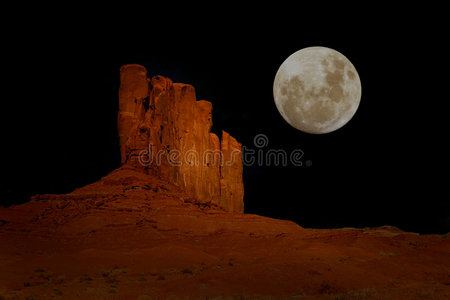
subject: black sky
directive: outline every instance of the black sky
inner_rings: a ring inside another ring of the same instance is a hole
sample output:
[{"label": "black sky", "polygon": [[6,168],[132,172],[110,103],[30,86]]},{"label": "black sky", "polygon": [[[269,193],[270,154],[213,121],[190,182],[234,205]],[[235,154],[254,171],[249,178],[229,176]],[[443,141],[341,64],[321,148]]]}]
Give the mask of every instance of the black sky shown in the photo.
[{"label": "black sky", "polygon": [[[292,167],[254,166],[244,168],[245,200],[246,212],[292,220],[305,227],[325,227],[394,225],[402,229],[426,233],[450,232],[448,176],[448,96],[444,92],[449,75],[440,71],[447,62],[448,47],[444,43],[443,27],[438,17],[426,22],[419,17],[379,15],[371,19],[362,14],[359,20],[329,23],[317,16],[304,23],[285,20],[281,15],[255,16],[253,20],[231,12],[224,17],[186,18],[113,18],[112,22],[88,22],[81,17],[72,21],[56,20],[47,24],[42,20],[17,35],[11,34],[6,63],[10,82],[6,88],[10,92],[2,101],[2,153],[4,178],[1,182],[1,204],[21,203],[36,193],[64,193],[99,179],[120,165],[117,129],[119,69],[122,64],[135,63],[145,65],[150,76],[163,75],[175,81],[192,84],[196,88],[197,98],[213,102],[213,132],[225,130],[247,147],[254,148],[253,139],[256,134],[265,134],[269,139],[269,148],[286,150],[301,149],[313,166]],[[272,83],[279,65],[293,52],[308,46],[326,46],[343,53],[358,70],[362,84],[361,104],[354,118],[340,130],[326,135],[308,135],[289,126],[278,113],[272,99]]]}]

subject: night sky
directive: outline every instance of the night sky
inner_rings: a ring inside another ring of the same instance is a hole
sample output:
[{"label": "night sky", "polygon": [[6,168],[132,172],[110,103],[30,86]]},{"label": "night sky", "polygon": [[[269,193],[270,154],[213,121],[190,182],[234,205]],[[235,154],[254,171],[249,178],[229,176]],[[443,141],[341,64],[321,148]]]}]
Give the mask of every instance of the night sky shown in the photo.
[{"label": "night sky", "polygon": [[[2,172],[5,178],[0,182],[1,204],[8,205],[26,202],[30,196],[40,193],[66,193],[100,178],[121,165],[117,127],[119,67],[133,62],[145,66],[149,76],[162,75],[175,81],[191,84],[196,88],[197,98],[211,101],[213,105],[213,132],[227,131],[245,146],[254,149],[253,138],[258,134],[267,135],[269,142],[267,149],[303,150],[305,160],[312,161],[312,166],[250,166],[244,168],[245,212],[292,220],[305,227],[325,228],[354,226],[359,227],[393,225],[405,230],[426,233],[442,233],[450,231],[450,215],[448,123],[448,93],[443,93],[449,75],[439,71],[447,63],[449,48],[444,42],[443,28],[436,18],[426,22],[414,17],[400,19],[381,15],[362,23],[357,21],[329,24],[301,23],[261,16],[250,22],[243,15],[228,15],[218,20],[211,16],[193,21],[189,17],[168,21],[164,18],[143,20],[124,19],[111,23],[86,23],[85,18],[59,23],[31,24],[24,33],[12,37],[6,62],[10,84],[6,87],[11,93],[2,99]],[[344,54],[356,68],[362,81],[362,100],[354,118],[340,130],[324,135],[312,135],[300,132],[285,122],[277,110],[272,97],[273,79],[281,63],[293,52],[308,46],[323,46],[332,48]]]}]

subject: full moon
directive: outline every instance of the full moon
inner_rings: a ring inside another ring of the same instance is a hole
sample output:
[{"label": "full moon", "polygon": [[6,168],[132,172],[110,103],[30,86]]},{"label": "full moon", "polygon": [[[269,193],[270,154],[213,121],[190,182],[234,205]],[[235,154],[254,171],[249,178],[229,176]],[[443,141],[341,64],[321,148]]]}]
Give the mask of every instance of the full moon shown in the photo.
[{"label": "full moon", "polygon": [[289,56],[281,65],[275,77],[273,88],[274,99],[278,110],[284,119],[293,127],[304,132],[314,134],[322,134],[334,131],[345,125],[354,115],[359,105],[361,96],[361,84],[359,76],[353,64],[343,55],[337,51],[326,47],[309,47],[300,50]]}]

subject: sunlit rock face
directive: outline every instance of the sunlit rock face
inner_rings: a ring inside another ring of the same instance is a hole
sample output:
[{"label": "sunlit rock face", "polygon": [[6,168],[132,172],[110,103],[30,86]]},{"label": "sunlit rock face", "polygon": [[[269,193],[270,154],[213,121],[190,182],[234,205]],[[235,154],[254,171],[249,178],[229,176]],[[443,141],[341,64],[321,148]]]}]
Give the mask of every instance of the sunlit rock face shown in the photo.
[{"label": "sunlit rock face", "polygon": [[212,124],[212,103],[202,100],[197,102],[194,87],[190,85],[179,83],[173,83],[170,79],[160,76],[148,78],[146,69],[141,65],[124,65],[120,70],[118,130],[120,139],[121,156],[122,164],[126,164],[146,173],[150,171],[156,172],[163,178],[180,187],[200,201],[216,203],[231,212],[244,212],[243,193],[241,144],[224,131],[221,142],[215,134],[210,132]]}]

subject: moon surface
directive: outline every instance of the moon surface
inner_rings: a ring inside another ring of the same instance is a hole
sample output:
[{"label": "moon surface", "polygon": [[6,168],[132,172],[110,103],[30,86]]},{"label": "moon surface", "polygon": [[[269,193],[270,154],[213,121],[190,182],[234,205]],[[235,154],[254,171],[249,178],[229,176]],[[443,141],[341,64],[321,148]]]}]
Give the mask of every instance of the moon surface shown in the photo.
[{"label": "moon surface", "polygon": [[344,126],[354,115],[359,105],[361,96],[361,84],[359,76],[353,64],[343,55],[337,51],[326,47],[308,47],[295,52],[282,63],[275,77],[273,88],[274,99],[278,110],[284,119],[293,127],[306,133],[321,134],[332,132]]}]

